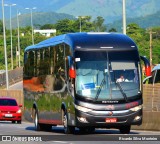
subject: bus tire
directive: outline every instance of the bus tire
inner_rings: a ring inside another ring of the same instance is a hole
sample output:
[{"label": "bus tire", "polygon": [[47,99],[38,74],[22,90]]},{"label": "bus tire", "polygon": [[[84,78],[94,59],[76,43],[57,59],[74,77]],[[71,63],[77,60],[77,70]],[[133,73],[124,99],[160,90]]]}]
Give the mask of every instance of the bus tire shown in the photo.
[{"label": "bus tire", "polygon": [[129,134],[130,132],[131,126],[129,125],[125,126],[124,126],[120,128],[120,133],[123,134]]},{"label": "bus tire", "polygon": [[71,126],[68,125],[68,115],[66,111],[65,113],[63,109],[62,111],[62,121],[64,128],[64,133],[67,134],[73,134],[75,131],[75,127]]},{"label": "bus tire", "polygon": [[39,124],[38,113],[36,110],[34,118],[35,129],[36,131],[40,131],[41,129],[41,125]]}]

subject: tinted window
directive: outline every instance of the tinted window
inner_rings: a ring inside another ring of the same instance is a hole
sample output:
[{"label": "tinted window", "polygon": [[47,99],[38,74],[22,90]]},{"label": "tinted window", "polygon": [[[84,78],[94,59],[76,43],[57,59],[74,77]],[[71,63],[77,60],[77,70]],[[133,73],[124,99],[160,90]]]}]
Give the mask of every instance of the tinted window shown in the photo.
[{"label": "tinted window", "polygon": [[[113,100],[124,99],[124,97],[123,93],[125,93],[127,97],[132,97],[136,96],[139,90],[140,86],[139,78],[138,63],[138,57],[134,54],[135,58],[131,57],[131,53],[127,52],[111,52],[103,51],[97,52],[87,51],[78,51],[75,53],[76,69],[76,77],[75,81],[76,87],[76,93],[84,97],[87,97],[100,100],[106,100],[111,99]],[[124,77],[120,84],[119,84],[122,88],[122,92],[121,90],[118,86],[117,82],[121,75]]]},{"label": "tinted window", "polygon": [[9,99],[1,99],[0,102],[0,106],[17,106],[17,102],[15,100]]},{"label": "tinted window", "polygon": [[155,83],[160,83],[160,70],[157,70],[156,76],[155,79]]}]

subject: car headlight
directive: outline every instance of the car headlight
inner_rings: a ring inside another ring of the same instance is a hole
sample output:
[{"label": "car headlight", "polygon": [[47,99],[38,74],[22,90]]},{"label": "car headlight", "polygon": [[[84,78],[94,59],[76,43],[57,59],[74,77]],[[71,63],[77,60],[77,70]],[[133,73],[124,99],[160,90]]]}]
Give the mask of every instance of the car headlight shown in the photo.
[{"label": "car headlight", "polygon": [[129,110],[133,111],[134,111],[134,112],[139,110],[142,109],[142,105],[140,105],[135,107],[134,107]]},{"label": "car headlight", "polygon": [[20,109],[15,113],[21,113],[21,109]]},{"label": "car headlight", "polygon": [[75,108],[80,111],[85,112],[89,112],[93,110],[80,106],[76,105],[75,105]]}]

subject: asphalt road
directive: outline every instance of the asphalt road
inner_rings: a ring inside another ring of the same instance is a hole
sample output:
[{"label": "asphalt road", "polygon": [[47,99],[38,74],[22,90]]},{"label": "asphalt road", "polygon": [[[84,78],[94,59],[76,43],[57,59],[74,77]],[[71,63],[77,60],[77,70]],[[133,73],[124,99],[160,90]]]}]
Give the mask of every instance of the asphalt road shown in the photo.
[{"label": "asphalt road", "polygon": [[21,81],[19,82],[9,86],[10,91],[11,90],[16,90],[14,89],[18,90],[22,90],[23,88],[23,81]]},{"label": "asphalt road", "polygon": [[44,143],[48,144],[52,143],[63,144],[86,144],[93,143],[91,144],[103,143],[118,144],[127,143],[125,144],[131,143],[135,144],[140,143],[146,144],[150,143],[159,144],[160,142],[160,131],[154,132],[156,131],[147,131],[131,130],[130,134],[128,135],[120,135],[119,130],[113,129],[96,129],[95,133],[93,134],[80,134],[77,128],[75,134],[65,135],[63,132],[63,128],[62,126],[52,127],[52,130],[49,132],[42,131],[38,132],[34,130],[34,123],[22,122],[22,124],[13,124],[10,122],[0,122],[0,140],[3,140],[3,143],[8,143],[7,139],[8,140],[12,140],[11,144],[12,143],[18,144],[17,143],[17,141],[20,142],[33,144],[38,143]]},{"label": "asphalt road", "polygon": [[[96,129],[95,133],[93,134],[80,134],[78,130],[79,129],[76,129],[76,133],[73,135],[65,135],[63,132],[63,128],[62,126],[52,127],[52,130],[49,132],[42,131],[38,132],[34,130],[34,123],[22,122],[22,124],[13,124],[10,122],[0,122],[0,140],[2,140],[2,136],[4,141],[0,141],[0,142],[8,144],[8,142],[6,138],[11,138],[12,142],[9,142],[15,144],[24,142],[23,143],[23,144],[27,143],[32,144],[38,143],[36,144],[43,143],[48,144],[52,143],[57,144],[91,144],[89,143],[96,144],[98,143],[103,144],[107,144],[105,143],[114,144],[126,144],[130,143],[133,144],[137,143],[148,144],[159,144],[160,142],[160,131],[149,131],[131,130],[130,134],[128,135],[120,135],[119,130],[113,129]],[[22,81],[10,86],[9,89],[17,89],[21,90],[23,87],[23,83]],[[151,139],[148,138],[153,138]]]}]

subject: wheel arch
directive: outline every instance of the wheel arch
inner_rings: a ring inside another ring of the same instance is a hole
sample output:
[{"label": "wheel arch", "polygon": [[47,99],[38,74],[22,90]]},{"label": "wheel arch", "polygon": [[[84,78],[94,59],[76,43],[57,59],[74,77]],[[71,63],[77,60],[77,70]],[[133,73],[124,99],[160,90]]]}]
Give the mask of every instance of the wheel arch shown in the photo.
[{"label": "wheel arch", "polygon": [[38,115],[38,107],[36,102],[34,102],[32,107],[32,111],[31,116],[33,120],[35,116],[35,111]]},{"label": "wheel arch", "polygon": [[62,102],[61,106],[61,110],[63,110],[66,114],[67,110],[67,107],[65,102]]}]

